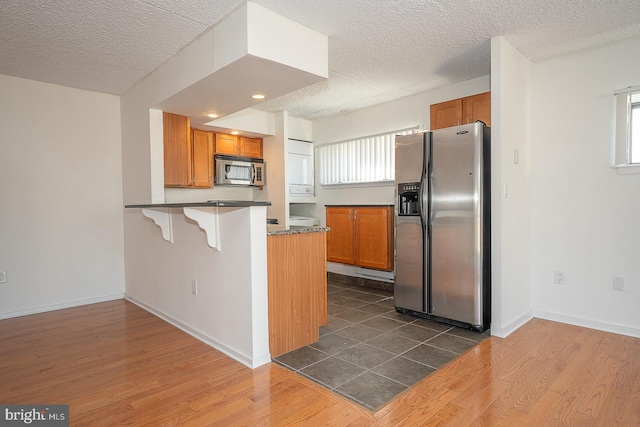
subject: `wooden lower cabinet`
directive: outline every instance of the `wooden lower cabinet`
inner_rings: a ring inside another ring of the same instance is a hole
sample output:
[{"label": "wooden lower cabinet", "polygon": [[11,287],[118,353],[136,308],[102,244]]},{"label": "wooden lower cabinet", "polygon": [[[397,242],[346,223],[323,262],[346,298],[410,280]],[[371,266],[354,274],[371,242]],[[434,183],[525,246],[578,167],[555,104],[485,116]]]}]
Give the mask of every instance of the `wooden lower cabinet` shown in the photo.
[{"label": "wooden lower cabinet", "polygon": [[325,232],[310,232],[295,234],[271,235],[267,237],[268,298],[269,324],[269,345],[272,358],[319,341],[319,327],[327,324],[326,240]]},{"label": "wooden lower cabinet", "polygon": [[326,225],[331,229],[327,234],[327,260],[334,262],[387,271],[393,271],[393,206],[370,206],[364,207],[348,206],[326,207]]}]

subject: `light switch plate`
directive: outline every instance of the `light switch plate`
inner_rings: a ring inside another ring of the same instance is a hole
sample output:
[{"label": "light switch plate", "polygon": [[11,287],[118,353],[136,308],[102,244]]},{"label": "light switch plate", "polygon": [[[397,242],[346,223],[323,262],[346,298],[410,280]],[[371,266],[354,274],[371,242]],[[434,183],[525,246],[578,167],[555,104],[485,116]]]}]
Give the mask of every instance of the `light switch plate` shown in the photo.
[{"label": "light switch plate", "polygon": [[613,289],[616,290],[624,291],[625,290],[624,277],[614,276],[613,279]]},{"label": "light switch plate", "polygon": [[7,275],[6,271],[0,271],[0,283],[7,283]]}]

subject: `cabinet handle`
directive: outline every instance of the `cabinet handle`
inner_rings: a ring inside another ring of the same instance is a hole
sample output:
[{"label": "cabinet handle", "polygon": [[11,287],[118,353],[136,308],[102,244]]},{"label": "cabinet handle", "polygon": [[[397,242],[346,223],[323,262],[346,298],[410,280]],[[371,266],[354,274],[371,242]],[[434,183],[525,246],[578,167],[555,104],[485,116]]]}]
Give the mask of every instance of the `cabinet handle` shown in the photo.
[{"label": "cabinet handle", "polygon": [[457,125],[459,126],[461,124],[460,120],[457,120]]}]

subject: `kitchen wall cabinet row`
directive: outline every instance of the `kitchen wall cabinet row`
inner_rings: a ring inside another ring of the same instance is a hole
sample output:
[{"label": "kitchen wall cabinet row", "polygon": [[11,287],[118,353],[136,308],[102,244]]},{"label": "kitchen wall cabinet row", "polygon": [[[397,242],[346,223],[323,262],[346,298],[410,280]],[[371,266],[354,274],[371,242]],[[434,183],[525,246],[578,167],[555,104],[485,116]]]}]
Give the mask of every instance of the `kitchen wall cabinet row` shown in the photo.
[{"label": "kitchen wall cabinet row", "polygon": [[215,134],[215,138],[216,154],[221,154],[234,155],[246,157],[259,158],[263,158],[262,143],[262,139],[256,138],[241,137],[233,135],[223,134]]},{"label": "kitchen wall cabinet row", "polygon": [[163,116],[164,148],[164,175],[165,187],[213,188],[214,182],[214,171],[213,158],[214,154],[223,154],[258,158],[262,158],[262,139],[215,133],[196,129],[191,129],[189,117],[165,112]]},{"label": "kitchen wall cabinet row", "polygon": [[326,208],[326,224],[330,230],[327,234],[327,261],[387,271],[392,271],[394,267],[393,252],[393,206],[333,206]]},{"label": "kitchen wall cabinet row", "polygon": [[430,130],[433,130],[475,122],[479,120],[483,122],[488,126],[491,126],[491,92],[486,92],[480,94],[448,101],[436,104],[432,104],[430,108]]}]

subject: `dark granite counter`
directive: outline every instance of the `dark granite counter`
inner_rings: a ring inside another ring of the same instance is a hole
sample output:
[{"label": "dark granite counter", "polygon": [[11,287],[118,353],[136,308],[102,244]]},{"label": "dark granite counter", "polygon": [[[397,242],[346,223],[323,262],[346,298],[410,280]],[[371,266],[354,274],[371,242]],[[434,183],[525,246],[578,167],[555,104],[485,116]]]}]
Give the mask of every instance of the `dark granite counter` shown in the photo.
[{"label": "dark granite counter", "polygon": [[329,227],[297,227],[287,230],[283,228],[285,227],[279,228],[276,226],[270,226],[274,228],[270,228],[268,226],[267,236],[280,235],[287,235],[308,233],[319,232],[324,232],[329,231]]},{"label": "dark granite counter", "polygon": [[240,207],[263,206],[271,206],[271,201],[246,201],[224,200],[211,200],[204,202],[185,202],[163,203],[141,204],[125,205],[125,208],[142,208],[146,209],[155,208],[171,208],[194,207]]}]

